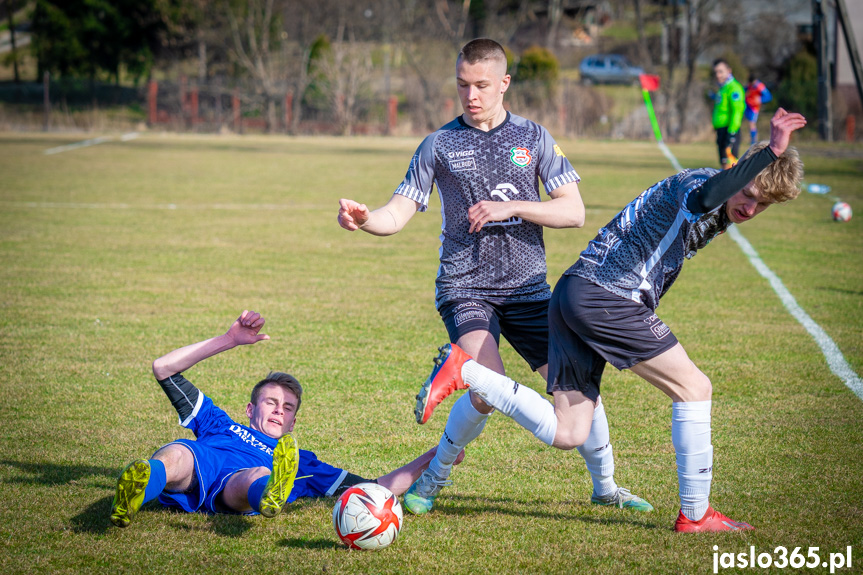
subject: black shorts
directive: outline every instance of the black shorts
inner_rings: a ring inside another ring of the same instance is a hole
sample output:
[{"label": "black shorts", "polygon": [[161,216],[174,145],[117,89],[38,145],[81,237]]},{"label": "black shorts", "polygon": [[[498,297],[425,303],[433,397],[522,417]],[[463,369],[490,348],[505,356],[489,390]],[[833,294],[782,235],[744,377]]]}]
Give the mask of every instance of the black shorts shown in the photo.
[{"label": "black shorts", "polygon": [[439,310],[445,325],[451,342],[456,343],[461,336],[474,331],[481,330],[490,332],[499,346],[500,338],[502,334],[519,355],[521,355],[534,371],[548,362],[548,300],[521,302],[507,302],[472,299],[455,299],[444,303]]},{"label": "black shorts", "polygon": [[640,362],[657,356],[676,345],[677,338],[655,313],[645,305],[622,298],[578,276],[570,275],[561,278],[554,289],[549,309],[549,364],[547,392],[562,391],[580,391],[594,402],[598,399],[601,377],[606,361],[620,370],[627,369]]}]

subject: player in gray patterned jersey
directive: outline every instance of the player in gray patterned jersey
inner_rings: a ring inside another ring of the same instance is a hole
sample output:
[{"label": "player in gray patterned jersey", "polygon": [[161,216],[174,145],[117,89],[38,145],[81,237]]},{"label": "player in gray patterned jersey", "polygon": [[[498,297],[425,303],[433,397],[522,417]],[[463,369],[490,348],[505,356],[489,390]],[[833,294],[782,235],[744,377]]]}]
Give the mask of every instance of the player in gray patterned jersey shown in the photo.
[{"label": "player in gray patterned jersey", "polygon": [[[441,202],[442,224],[440,264],[436,281],[436,306],[452,340],[496,373],[505,373],[498,347],[501,334],[535,371],[546,377],[548,357],[548,302],[551,296],[547,278],[542,228],[582,227],[585,212],[578,186],[579,176],[544,127],[504,110],[503,100],[510,83],[504,50],[497,42],[481,38],[467,43],[457,57],[456,74],[458,92],[464,113],[424,139],[414,155],[405,178],[386,205],[373,211],[353,200],[341,199],[338,220],[342,227],[384,237],[399,232],[417,211],[426,211],[432,187],[436,184]],[[436,455],[428,469],[405,495],[405,506],[413,513],[427,513],[450,473],[453,462],[464,446],[479,436],[493,408],[473,392],[460,397],[453,406]],[[651,505],[616,485],[613,476],[613,457],[604,412],[598,409],[591,433],[591,447],[582,450],[594,483],[593,502],[650,511]],[[431,412],[426,410],[428,396],[420,392],[416,411],[417,421],[424,424]],[[551,199],[541,201],[540,181]]]},{"label": "player in gray patterned jersey", "polygon": [[779,108],[771,121],[771,141],[751,147],[740,163],[729,170],[685,170],[654,185],[635,199],[600,231],[556,285],[549,308],[549,372],[547,392],[554,396],[554,407],[541,401],[538,393],[480,365],[455,345],[445,345],[430,378],[431,409],[453,390],[468,388],[546,443],[562,449],[571,449],[589,442],[590,420],[599,405],[600,382],[606,361],[619,369],[630,369],[672,399],[671,435],[676,454],[681,508],[673,529],[679,532],[704,532],[753,529],[748,523],[737,522],[714,510],[709,503],[713,463],[711,436],[712,385],[708,377],[697,368],[669,328],[658,317],[654,310],[679,274],[684,262],[732,223],[742,224],[773,204],[794,199],[799,193],[804,170],[796,151],[788,146],[792,132],[806,125],[804,117]]}]

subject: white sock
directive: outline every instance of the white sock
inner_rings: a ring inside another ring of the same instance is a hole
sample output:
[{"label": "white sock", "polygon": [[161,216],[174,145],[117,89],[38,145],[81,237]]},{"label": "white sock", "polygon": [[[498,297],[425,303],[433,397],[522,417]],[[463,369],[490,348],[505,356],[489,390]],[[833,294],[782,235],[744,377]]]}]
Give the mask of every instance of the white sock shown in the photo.
[{"label": "white sock", "polygon": [[594,495],[601,497],[612,495],[617,491],[617,486],[614,480],[614,462],[613,451],[610,439],[608,423],[601,397],[597,401],[594,411],[590,432],[585,442],[577,448],[584,459],[592,479],[594,490]]},{"label": "white sock", "polygon": [[443,435],[440,440],[437,452],[429,465],[429,470],[441,479],[447,478],[451,472],[454,462],[464,447],[480,435],[490,414],[484,414],[477,411],[470,401],[469,393],[464,393],[455,402],[449,414]]},{"label": "white sock", "polygon": [[672,407],[672,440],[676,453],[680,496],[682,513],[691,520],[698,521],[703,517],[709,506],[709,497],[712,478],[713,450],[711,443],[711,400],[694,402],[673,402]]},{"label": "white sock", "polygon": [[511,418],[546,444],[552,445],[558,427],[553,404],[529,387],[521,385],[509,378],[483,366],[474,361],[467,361],[462,368],[462,378],[472,391],[503,414]]}]

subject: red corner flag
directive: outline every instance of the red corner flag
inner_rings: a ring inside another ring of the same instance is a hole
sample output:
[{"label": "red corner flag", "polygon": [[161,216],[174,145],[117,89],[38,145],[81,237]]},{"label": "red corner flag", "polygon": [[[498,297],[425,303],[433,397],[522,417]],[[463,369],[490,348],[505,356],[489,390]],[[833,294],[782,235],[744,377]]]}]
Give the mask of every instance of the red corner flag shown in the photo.
[{"label": "red corner flag", "polygon": [[640,74],[639,77],[642,89],[649,91],[655,91],[659,89],[660,85],[660,80],[659,76],[655,75],[645,74]]}]

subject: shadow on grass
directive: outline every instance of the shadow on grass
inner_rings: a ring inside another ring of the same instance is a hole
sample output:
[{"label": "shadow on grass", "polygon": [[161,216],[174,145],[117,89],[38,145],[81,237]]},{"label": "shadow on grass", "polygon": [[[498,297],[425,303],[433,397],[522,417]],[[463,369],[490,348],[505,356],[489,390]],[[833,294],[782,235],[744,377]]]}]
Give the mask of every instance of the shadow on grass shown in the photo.
[{"label": "shadow on grass", "polygon": [[317,538],[313,539],[297,538],[292,538],[290,539],[282,539],[277,544],[279,547],[305,549],[311,550],[314,549],[322,550],[337,549],[347,549],[344,545],[332,539]]},{"label": "shadow on grass", "polygon": [[[109,530],[118,528],[113,526],[109,519],[113,500],[113,493],[92,503],[80,513],[70,519],[72,532],[95,535],[105,535]],[[208,529],[217,535],[234,538],[241,537],[252,528],[255,518],[241,515],[206,515]],[[161,515],[160,521],[168,521],[172,516],[187,515],[185,512],[163,506],[154,500],[143,505],[136,518],[140,518],[142,514],[154,514]],[[191,532],[196,527],[177,521],[170,521],[171,526],[180,531]],[[129,528],[134,528],[134,521]]]},{"label": "shadow on grass", "polygon": [[78,533],[97,535],[103,535],[107,533],[110,528],[115,528],[110,521],[111,506],[113,501],[113,493],[96,501],[91,504],[79,514],[71,518],[70,523],[73,532]]},{"label": "shadow on grass", "polygon": [[863,290],[851,290],[832,287],[827,287],[821,286],[814,289],[821,291],[825,291],[842,294],[855,296],[859,296],[863,295]]},{"label": "shadow on grass", "polygon": [[13,483],[51,486],[71,483],[85,477],[96,476],[103,477],[115,480],[123,468],[108,468],[84,465],[60,465],[43,462],[37,463],[4,460],[0,460],[0,465],[8,465],[31,475],[6,479],[5,483]]},{"label": "shadow on grass", "polygon": [[[567,508],[571,508],[572,512],[547,512],[539,511],[535,508],[526,508],[524,503],[506,499],[493,499],[486,497],[480,497],[457,495],[451,495],[447,497],[448,506],[435,507],[435,514],[450,515],[467,518],[471,516],[491,513],[523,517],[576,521],[596,525],[631,525],[651,529],[668,529],[667,525],[659,525],[649,519],[656,512],[647,514],[629,510],[603,509],[597,506],[579,502],[563,501]],[[608,512],[614,513],[614,517],[600,517],[595,514]],[[548,503],[541,501],[541,506]]]}]

